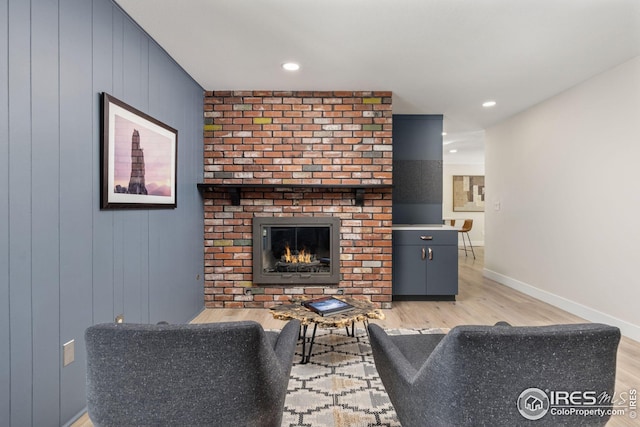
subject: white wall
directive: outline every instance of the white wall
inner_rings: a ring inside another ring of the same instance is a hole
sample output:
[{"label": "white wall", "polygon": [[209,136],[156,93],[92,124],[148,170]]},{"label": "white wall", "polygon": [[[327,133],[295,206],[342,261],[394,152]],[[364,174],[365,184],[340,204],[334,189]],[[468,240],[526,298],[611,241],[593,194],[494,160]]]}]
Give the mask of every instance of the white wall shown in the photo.
[{"label": "white wall", "polygon": [[[487,130],[486,135],[486,180],[487,190],[485,275],[561,307],[591,321],[601,321],[619,326],[625,335],[640,341],[640,275],[636,267],[640,262],[640,229],[637,225],[640,208],[640,56],[573,88]],[[500,210],[494,210],[495,203],[500,203]]]},{"label": "white wall", "polygon": [[[460,219],[455,226],[462,226],[462,220],[467,219],[474,219],[473,228],[469,233],[473,246],[483,246],[485,237],[484,222],[485,212],[453,212],[453,175],[485,175],[485,169],[484,164],[444,164],[443,166],[443,218],[448,219]],[[462,241],[459,237],[459,243],[462,247]]]}]

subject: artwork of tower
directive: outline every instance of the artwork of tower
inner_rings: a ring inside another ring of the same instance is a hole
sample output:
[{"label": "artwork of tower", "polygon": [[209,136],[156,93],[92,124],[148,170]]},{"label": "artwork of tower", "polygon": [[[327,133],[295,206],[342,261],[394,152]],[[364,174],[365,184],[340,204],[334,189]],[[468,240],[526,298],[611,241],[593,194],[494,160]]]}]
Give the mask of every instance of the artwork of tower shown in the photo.
[{"label": "artwork of tower", "polygon": [[145,166],[143,150],[140,147],[140,138],[138,130],[134,130],[132,135],[131,152],[131,173],[128,188],[128,194],[137,194],[148,195],[145,185]]}]

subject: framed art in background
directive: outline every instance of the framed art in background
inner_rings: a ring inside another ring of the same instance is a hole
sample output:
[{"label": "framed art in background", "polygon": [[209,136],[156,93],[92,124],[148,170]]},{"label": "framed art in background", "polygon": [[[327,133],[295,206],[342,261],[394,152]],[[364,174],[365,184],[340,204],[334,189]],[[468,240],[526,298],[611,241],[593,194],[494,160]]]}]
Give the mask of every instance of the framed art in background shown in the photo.
[{"label": "framed art in background", "polygon": [[130,209],[177,208],[177,130],[132,107],[108,94],[102,93],[101,173],[101,209]]},{"label": "framed art in background", "polygon": [[485,209],[485,191],[484,176],[462,175],[453,175],[453,212],[483,212]]}]

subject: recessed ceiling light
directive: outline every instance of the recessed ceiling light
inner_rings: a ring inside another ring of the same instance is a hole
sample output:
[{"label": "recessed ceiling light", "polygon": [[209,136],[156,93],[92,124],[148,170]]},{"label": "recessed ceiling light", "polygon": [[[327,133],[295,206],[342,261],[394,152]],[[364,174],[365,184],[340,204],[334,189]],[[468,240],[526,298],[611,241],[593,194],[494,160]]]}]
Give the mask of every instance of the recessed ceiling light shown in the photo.
[{"label": "recessed ceiling light", "polygon": [[481,105],[485,108],[487,108],[494,107],[496,105],[496,101],[490,100],[485,102]]},{"label": "recessed ceiling light", "polygon": [[451,149],[453,150],[449,150],[449,153],[457,153],[458,150],[456,149]]},{"label": "recessed ceiling light", "polygon": [[448,133],[443,131],[441,134],[442,136],[446,136],[447,134]]},{"label": "recessed ceiling light", "polygon": [[296,71],[300,69],[300,65],[296,63],[292,62],[287,62],[282,64],[282,68],[288,71]]}]

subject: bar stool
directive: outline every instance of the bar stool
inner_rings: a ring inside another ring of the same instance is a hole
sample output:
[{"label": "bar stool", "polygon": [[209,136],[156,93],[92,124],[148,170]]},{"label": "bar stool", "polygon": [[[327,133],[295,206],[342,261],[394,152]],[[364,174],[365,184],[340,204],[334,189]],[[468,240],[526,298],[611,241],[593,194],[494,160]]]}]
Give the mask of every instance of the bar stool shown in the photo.
[{"label": "bar stool", "polygon": [[463,224],[462,226],[458,231],[458,233],[462,233],[462,238],[464,247],[465,255],[466,257],[467,255],[467,249],[465,240],[464,236],[466,234],[474,259],[476,259],[475,253],[470,239],[469,232],[472,228],[473,224],[473,220],[471,219],[465,219]]}]

